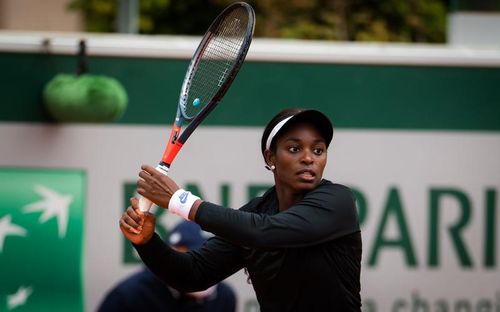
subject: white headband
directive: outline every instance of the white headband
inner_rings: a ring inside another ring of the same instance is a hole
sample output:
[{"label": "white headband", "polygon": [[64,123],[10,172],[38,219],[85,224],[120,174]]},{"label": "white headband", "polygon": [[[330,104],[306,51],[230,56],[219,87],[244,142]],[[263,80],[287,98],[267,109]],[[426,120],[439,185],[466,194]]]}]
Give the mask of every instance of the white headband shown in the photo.
[{"label": "white headband", "polygon": [[270,149],[270,146],[274,137],[279,131],[286,123],[287,121],[291,119],[294,115],[293,115],[289,117],[288,117],[281,121],[277,124],[275,126],[270,133],[267,139],[266,144],[266,149]]}]

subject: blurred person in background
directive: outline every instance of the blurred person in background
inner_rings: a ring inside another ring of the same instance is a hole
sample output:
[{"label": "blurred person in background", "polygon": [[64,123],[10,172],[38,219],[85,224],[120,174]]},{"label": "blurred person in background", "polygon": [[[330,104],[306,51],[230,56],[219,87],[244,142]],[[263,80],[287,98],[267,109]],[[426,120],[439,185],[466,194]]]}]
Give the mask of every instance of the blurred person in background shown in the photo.
[{"label": "blurred person in background", "polygon": [[[187,293],[182,293],[171,287],[170,287],[148,269],[144,269],[123,280],[108,293],[102,302],[98,310],[100,312],[110,312],[143,311],[154,312],[159,311],[175,312],[179,311],[192,312],[196,311],[201,312],[232,312],[236,311],[236,294],[230,286],[223,282],[208,288],[202,291]],[[196,223],[186,221],[182,221],[173,228],[168,238],[168,243],[171,247],[180,252],[187,252],[198,249],[202,246],[206,239],[203,232]]]}]

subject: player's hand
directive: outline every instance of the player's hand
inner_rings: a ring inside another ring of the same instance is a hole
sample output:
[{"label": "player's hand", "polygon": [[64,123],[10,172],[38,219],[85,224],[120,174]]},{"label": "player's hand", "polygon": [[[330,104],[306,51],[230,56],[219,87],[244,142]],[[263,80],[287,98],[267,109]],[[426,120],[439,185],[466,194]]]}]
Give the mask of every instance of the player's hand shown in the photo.
[{"label": "player's hand", "polygon": [[157,171],[154,167],[147,165],[142,165],[141,168],[142,170],[139,174],[140,179],[137,184],[137,192],[141,195],[147,198],[159,206],[164,208],[168,208],[169,202],[172,196],[179,188],[179,187],[172,179],[165,175]]},{"label": "player's hand", "polygon": [[130,198],[131,206],[129,206],[120,219],[120,228],[122,232],[127,239],[133,243],[137,245],[143,244],[149,241],[153,235],[155,230],[155,216],[148,212],[141,212],[138,205],[138,200],[135,198]]}]

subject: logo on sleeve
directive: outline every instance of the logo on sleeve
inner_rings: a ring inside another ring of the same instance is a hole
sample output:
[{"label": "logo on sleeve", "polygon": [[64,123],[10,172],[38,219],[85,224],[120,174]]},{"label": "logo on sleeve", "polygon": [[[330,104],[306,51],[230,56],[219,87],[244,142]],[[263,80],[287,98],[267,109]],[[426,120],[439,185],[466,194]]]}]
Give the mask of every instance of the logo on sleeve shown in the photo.
[{"label": "logo on sleeve", "polygon": [[186,203],[188,195],[189,195],[189,192],[183,192],[180,196],[179,198],[181,203],[184,204]]}]

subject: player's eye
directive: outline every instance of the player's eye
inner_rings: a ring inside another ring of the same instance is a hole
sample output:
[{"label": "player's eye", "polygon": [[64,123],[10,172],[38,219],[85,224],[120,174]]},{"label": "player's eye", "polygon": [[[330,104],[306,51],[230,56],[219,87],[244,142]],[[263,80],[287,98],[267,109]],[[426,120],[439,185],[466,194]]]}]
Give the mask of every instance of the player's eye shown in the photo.
[{"label": "player's eye", "polygon": [[300,150],[298,146],[290,146],[288,149],[288,151],[292,153],[296,153],[300,151],[298,150]]},{"label": "player's eye", "polygon": [[322,155],[324,153],[324,149],[319,147],[315,148],[314,147],[313,152],[314,154],[320,156],[318,155]]}]

